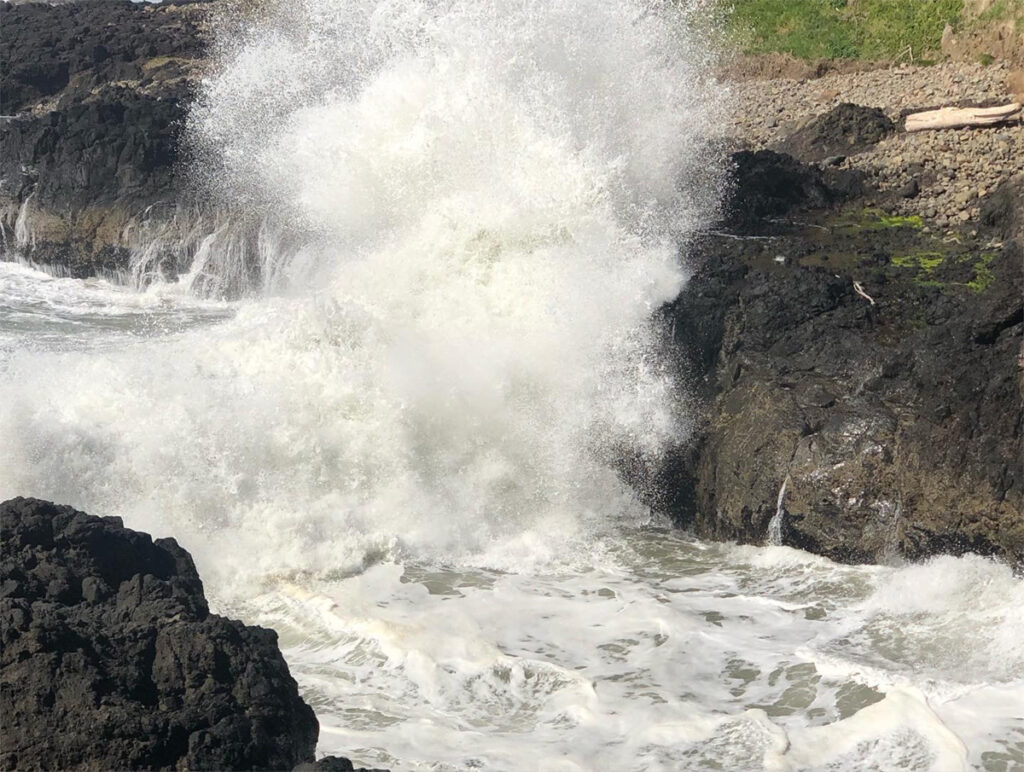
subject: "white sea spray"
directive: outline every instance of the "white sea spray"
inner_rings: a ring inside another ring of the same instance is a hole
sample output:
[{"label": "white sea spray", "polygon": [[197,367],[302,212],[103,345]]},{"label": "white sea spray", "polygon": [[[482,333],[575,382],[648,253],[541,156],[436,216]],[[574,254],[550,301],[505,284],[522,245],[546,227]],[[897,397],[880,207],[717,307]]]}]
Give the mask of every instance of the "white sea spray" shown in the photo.
[{"label": "white sea spray", "polygon": [[[539,561],[615,522],[646,517],[615,469],[622,454],[650,457],[687,434],[681,393],[653,352],[652,314],[679,292],[684,276],[678,241],[712,216],[719,186],[705,143],[724,106],[684,4],[630,2],[358,2],[265,3],[261,15],[224,40],[196,104],[188,132],[199,168],[219,206],[288,232],[287,253],[257,257],[266,286],[227,323],[118,353],[16,356],[9,365],[0,428],[13,460],[0,475],[0,493],[31,493],[127,516],[129,523],[176,535],[194,551],[212,586],[227,595],[261,576],[355,566],[380,553],[427,555],[455,560]],[[250,272],[253,253],[220,240],[197,250],[195,272],[209,285]]]}]

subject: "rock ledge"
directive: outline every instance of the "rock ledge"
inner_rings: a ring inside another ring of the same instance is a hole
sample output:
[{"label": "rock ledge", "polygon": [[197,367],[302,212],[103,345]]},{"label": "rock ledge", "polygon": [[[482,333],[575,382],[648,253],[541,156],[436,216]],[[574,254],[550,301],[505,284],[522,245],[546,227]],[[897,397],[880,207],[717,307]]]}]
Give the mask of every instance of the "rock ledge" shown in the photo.
[{"label": "rock ledge", "polygon": [[18,498],[0,504],[2,556],[0,563],[0,623],[3,627],[0,660],[0,713],[4,718],[1,769],[288,769],[313,759],[319,726],[312,710],[303,702],[279,650],[275,632],[210,614],[192,558],[172,539],[158,539],[124,528],[119,517],[100,518],[44,501]]}]

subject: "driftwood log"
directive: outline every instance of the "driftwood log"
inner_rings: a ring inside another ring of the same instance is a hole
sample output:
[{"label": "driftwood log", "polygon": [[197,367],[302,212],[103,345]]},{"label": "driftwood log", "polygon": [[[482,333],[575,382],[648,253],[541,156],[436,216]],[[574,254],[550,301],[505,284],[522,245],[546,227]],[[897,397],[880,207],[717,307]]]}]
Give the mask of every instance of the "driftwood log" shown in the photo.
[{"label": "driftwood log", "polygon": [[1015,102],[1004,105],[992,107],[973,107],[961,108],[949,107],[910,114],[905,118],[905,128],[907,132],[948,128],[957,128],[994,125],[1024,117],[1021,103]]}]

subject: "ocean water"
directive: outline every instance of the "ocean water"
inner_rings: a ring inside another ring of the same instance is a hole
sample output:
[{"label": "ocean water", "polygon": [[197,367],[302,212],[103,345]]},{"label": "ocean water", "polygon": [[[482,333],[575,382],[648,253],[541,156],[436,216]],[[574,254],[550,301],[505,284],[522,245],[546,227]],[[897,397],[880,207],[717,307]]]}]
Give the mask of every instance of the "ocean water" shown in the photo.
[{"label": "ocean water", "polygon": [[[1003,565],[972,556],[890,567],[846,567],[787,548],[706,544],[666,527],[618,476],[617,459],[653,457],[689,432],[688,396],[659,357],[651,314],[686,282],[686,237],[709,222],[721,193],[721,170],[708,146],[733,106],[708,76],[713,59],[701,5],[588,0],[508,3],[308,0],[266,5],[255,20],[223,19],[217,55],[189,124],[197,185],[259,226],[260,249],[234,250],[211,233],[192,271],[178,282],[132,287],[53,277],[18,262],[18,245],[9,244],[0,275],[0,496],[33,495],[124,518],[130,527],[176,537],[194,556],[215,609],[278,629],[289,666],[321,721],[320,751],[395,770],[804,770],[1024,769],[1024,584]],[[253,275],[243,260],[259,261],[260,287],[231,287],[231,277]]]}]

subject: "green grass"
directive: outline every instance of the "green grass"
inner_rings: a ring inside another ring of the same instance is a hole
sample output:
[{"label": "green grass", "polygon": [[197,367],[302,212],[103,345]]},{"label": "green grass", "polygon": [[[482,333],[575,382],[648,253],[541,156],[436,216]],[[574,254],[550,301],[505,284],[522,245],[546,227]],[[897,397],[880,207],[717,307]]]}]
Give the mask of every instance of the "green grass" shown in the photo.
[{"label": "green grass", "polygon": [[1020,29],[1022,22],[1024,22],[1024,0],[997,0],[990,7],[977,16],[977,21],[983,23],[995,21],[1001,21],[1009,19],[1014,19],[1016,28]]},{"label": "green grass", "polygon": [[[731,34],[747,53],[783,52],[802,58],[860,58],[864,59],[922,61],[938,52],[944,27],[947,23],[958,26],[963,9],[963,0],[733,0],[728,26]],[[1021,0],[1000,0],[1012,8]]]}]

